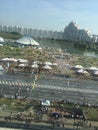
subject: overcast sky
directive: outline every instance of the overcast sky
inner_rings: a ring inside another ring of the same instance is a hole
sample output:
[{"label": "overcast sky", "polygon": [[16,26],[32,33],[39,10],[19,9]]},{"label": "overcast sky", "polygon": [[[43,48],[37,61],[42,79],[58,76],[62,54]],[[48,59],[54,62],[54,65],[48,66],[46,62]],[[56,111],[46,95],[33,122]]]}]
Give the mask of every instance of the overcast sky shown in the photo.
[{"label": "overcast sky", "polygon": [[0,0],[0,24],[7,25],[17,25],[26,27],[30,28],[29,27],[36,29],[46,29],[50,30],[63,31],[65,27],[66,26],[72,21],[77,22],[80,26],[82,29],[86,29],[90,31],[92,32],[90,33],[97,34],[98,36],[98,0]]}]

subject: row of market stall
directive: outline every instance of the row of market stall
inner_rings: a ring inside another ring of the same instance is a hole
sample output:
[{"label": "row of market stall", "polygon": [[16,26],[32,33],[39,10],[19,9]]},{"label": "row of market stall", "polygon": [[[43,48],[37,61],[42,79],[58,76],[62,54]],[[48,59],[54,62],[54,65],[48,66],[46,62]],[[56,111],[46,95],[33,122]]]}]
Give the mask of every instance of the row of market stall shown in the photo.
[{"label": "row of market stall", "polygon": [[98,76],[98,68],[94,66],[86,68],[85,68],[81,65],[75,65],[77,66],[73,66],[72,68],[76,73],[81,74],[93,74],[97,76]]},{"label": "row of market stall", "polygon": [[[2,58],[0,61],[4,67],[6,69],[19,68],[17,69],[21,68],[23,69],[28,68],[37,69],[41,68],[39,69],[50,70],[51,70],[57,66],[58,65],[57,63],[53,63],[49,61],[42,62],[40,61],[32,61],[32,63],[28,63],[30,62],[26,59],[25,59],[17,58],[19,59],[11,58]],[[98,76],[98,68],[94,66],[86,68],[81,65],[74,65],[76,66],[68,67],[73,70],[78,74],[84,74],[84,75],[88,74],[92,74]]]},{"label": "row of market stall", "polygon": [[56,64],[58,63],[54,63],[47,61],[43,62],[39,61],[34,61],[31,63],[26,59],[20,59],[22,58],[17,59],[13,58],[2,58],[1,61],[2,65],[4,68],[5,69],[9,71],[15,70],[13,71],[24,70],[25,72],[26,69],[33,70],[31,69],[39,70],[37,69],[46,70],[51,70],[58,65]]}]

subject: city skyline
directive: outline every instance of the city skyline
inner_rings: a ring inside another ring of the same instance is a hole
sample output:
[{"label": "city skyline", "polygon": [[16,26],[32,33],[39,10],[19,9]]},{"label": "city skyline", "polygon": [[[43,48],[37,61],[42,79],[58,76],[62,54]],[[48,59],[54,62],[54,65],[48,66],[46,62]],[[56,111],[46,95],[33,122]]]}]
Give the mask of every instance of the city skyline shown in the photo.
[{"label": "city skyline", "polygon": [[94,34],[98,34],[97,27],[97,19],[98,21],[97,13],[98,9],[97,8],[98,1],[96,0],[92,1],[86,0],[79,1],[81,0],[68,0],[70,1],[62,0],[39,0],[0,0],[0,16],[1,16],[0,20],[0,24],[9,25],[17,25],[26,27],[31,28],[41,29],[46,30],[44,29],[58,31],[63,31],[64,29],[72,20],[76,22],[80,25],[81,28],[85,29],[85,28],[90,31]]},{"label": "city skyline", "polygon": [[71,21],[64,29],[64,31],[59,31],[61,32],[50,30],[43,30],[41,29],[39,30],[31,28],[25,28],[18,26],[12,26],[4,25],[0,25],[0,32],[9,32],[9,33],[13,32],[13,33],[15,32],[19,34],[28,36],[32,36],[36,38],[44,38],[55,39],[62,40],[77,41],[93,42],[95,43],[98,42],[98,35],[94,35],[89,32],[88,30],[82,29],[80,27],[76,22]]}]

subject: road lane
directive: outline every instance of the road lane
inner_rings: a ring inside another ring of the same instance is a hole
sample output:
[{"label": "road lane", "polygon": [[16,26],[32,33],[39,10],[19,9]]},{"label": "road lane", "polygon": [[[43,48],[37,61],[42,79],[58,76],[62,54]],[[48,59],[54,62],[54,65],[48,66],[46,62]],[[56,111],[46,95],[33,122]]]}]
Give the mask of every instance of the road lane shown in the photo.
[{"label": "road lane", "polygon": [[46,98],[52,100],[58,99],[59,100],[70,100],[74,102],[88,102],[92,104],[97,104],[98,102],[98,81],[84,80],[75,79],[65,78],[60,78],[49,76],[46,77],[42,76],[37,80],[36,84],[37,84],[33,91],[32,86],[32,85],[34,81],[34,77],[29,76],[17,75],[3,74],[5,75],[0,75],[0,94],[15,96],[15,94],[18,94],[18,96],[30,98],[31,97],[42,98]]}]

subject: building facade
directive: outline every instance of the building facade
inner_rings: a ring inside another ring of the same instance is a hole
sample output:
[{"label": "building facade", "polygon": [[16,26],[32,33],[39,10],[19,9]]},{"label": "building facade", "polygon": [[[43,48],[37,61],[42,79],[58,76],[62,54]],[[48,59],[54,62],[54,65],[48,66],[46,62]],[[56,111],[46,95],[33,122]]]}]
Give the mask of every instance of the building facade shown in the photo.
[{"label": "building facade", "polygon": [[25,28],[22,26],[17,26],[19,25],[15,26],[9,25],[10,26],[6,25],[0,25],[0,32],[16,32],[22,35],[27,35],[32,36],[36,38],[46,38],[50,39],[65,40],[74,41],[89,42],[98,42],[98,37],[97,35],[93,35],[88,31],[84,29],[80,29],[80,26],[74,22],[73,21],[69,23],[68,26],[65,27],[64,31],[59,31],[61,32],[49,30],[43,30],[39,29],[38,31],[38,29],[28,28],[25,27]]},{"label": "building facade", "polygon": [[84,29],[80,29],[79,25],[72,21],[73,22],[70,22],[68,26],[65,27],[63,35],[63,39],[66,40],[73,41],[88,42],[98,42],[98,36],[95,37],[95,36],[91,34],[88,30]]}]

